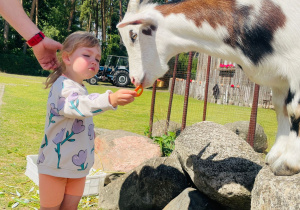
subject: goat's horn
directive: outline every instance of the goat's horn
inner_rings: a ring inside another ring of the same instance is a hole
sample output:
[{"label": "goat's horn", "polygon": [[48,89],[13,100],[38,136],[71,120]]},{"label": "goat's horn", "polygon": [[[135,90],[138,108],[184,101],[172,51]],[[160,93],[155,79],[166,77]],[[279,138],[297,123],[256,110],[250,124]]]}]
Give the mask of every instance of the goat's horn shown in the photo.
[{"label": "goat's horn", "polygon": [[139,8],[140,0],[130,0],[128,4],[127,12],[129,12],[133,13],[137,12],[138,8]]}]

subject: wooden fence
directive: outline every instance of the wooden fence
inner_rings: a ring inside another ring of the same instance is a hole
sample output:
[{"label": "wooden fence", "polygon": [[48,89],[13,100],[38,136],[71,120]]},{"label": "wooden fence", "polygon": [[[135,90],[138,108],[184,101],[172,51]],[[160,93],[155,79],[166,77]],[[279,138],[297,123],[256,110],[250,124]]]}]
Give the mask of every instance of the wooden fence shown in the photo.
[{"label": "wooden fence", "polygon": [[[231,68],[224,67],[220,68],[220,63],[224,65],[224,61],[220,59],[212,57],[211,63],[211,67],[209,79],[209,83],[208,102],[220,104],[236,105],[241,106],[252,106],[254,91],[255,83],[251,82],[244,73],[242,69],[238,66],[234,64],[230,64]],[[207,55],[203,54],[199,54],[198,57],[197,74],[196,72],[195,80],[190,81],[190,87],[189,96],[200,100],[204,100],[204,95],[206,80]],[[268,108],[273,108],[272,101],[272,90],[268,87],[260,86],[260,90],[259,94],[258,105],[259,107]],[[186,80],[181,78],[176,78],[174,90],[174,94],[185,95]],[[170,78],[169,83],[169,90],[172,82],[172,78]],[[227,64],[226,60],[225,65]]]}]

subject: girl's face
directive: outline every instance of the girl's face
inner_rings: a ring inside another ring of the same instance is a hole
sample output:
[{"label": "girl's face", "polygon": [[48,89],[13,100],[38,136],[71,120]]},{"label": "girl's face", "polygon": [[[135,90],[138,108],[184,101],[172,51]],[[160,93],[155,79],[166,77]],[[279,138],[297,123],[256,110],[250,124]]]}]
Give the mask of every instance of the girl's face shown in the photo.
[{"label": "girl's face", "polygon": [[75,50],[71,55],[67,55],[63,56],[63,60],[66,66],[66,76],[75,81],[81,84],[82,83],[84,79],[88,79],[96,75],[99,69],[99,64],[101,57],[100,49],[96,46],[91,48],[85,47],[80,47]]}]

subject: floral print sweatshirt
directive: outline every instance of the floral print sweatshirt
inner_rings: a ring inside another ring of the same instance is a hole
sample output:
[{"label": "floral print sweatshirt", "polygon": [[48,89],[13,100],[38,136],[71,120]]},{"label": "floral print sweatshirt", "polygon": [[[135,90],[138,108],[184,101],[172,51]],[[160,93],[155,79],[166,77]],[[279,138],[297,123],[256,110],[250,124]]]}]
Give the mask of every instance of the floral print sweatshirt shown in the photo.
[{"label": "floral print sweatshirt", "polygon": [[94,163],[94,126],[92,117],[107,110],[112,110],[116,109],[109,103],[109,94],[113,92],[108,90],[103,94],[93,93],[89,95],[85,87],[74,81],[63,76],[60,76],[51,87],[48,98],[47,107],[47,113],[45,125],[45,134],[40,148],[37,162],[38,168],[38,172],[42,174],[46,174],[58,177],[75,178],[85,177]]}]

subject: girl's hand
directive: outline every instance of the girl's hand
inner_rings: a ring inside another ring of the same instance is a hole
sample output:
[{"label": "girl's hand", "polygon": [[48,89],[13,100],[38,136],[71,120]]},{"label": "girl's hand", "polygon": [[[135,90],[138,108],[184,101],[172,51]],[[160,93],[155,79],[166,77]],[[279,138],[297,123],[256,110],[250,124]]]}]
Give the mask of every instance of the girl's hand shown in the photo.
[{"label": "girl's hand", "polygon": [[126,89],[121,89],[117,91],[116,92],[109,95],[109,99],[110,103],[113,107],[116,107],[118,105],[123,106],[130,103],[134,101],[134,100],[137,95],[138,94],[134,91]]}]

